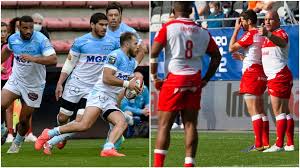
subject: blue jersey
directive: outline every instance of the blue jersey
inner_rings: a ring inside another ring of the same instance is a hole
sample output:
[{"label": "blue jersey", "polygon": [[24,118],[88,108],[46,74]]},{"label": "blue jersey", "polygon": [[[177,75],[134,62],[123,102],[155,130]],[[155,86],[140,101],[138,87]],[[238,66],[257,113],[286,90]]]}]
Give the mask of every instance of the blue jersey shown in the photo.
[{"label": "blue jersey", "polygon": [[22,60],[20,57],[23,53],[34,57],[38,57],[49,56],[56,53],[50,42],[48,38],[41,33],[36,31],[35,30],[29,40],[23,40],[20,36],[20,31],[10,36],[8,40],[8,49],[13,52],[14,56],[14,63],[11,77],[13,77],[25,86],[30,87],[40,87],[44,85],[46,81],[45,82],[46,73],[46,69],[45,65],[39,64],[32,62]]},{"label": "blue jersey", "polygon": [[[135,58],[127,56],[123,51],[121,48],[116,50],[109,54],[107,62],[105,63],[104,68],[109,68],[115,70],[115,77],[116,77],[121,80],[128,80],[129,77],[133,77],[133,75],[134,71],[138,64]],[[123,87],[112,86],[107,84],[103,83],[103,70],[100,78],[95,85],[93,90],[96,91],[100,91],[104,92],[113,97],[116,97],[120,92],[123,88]]]},{"label": "blue jersey", "polygon": [[138,43],[139,45],[142,41],[140,37],[137,33],[136,30],[126,24],[122,22],[121,23],[118,29],[114,31],[110,30],[108,26],[106,34],[107,34],[107,35],[112,37],[115,38],[115,39],[118,43],[119,45],[119,49],[120,47],[120,37],[122,33],[127,32],[131,32],[135,34],[138,41]]},{"label": "blue jersey", "polygon": [[130,100],[124,97],[121,102],[121,110],[124,111],[129,111],[133,113],[135,115],[141,115],[143,111],[143,109],[147,106],[149,106],[149,91],[146,85],[144,85],[143,92],[137,96],[133,99],[130,99]]},{"label": "blue jersey", "polygon": [[79,80],[82,84],[83,83],[90,85],[94,85],[97,81],[101,73],[102,67],[106,61],[109,53],[118,48],[117,42],[111,37],[105,36],[101,38],[97,38],[93,37],[92,33],[88,33],[76,39],[75,40],[71,48],[69,54],[75,57],[78,57],[78,61],[73,71],[68,80],[73,79]]}]

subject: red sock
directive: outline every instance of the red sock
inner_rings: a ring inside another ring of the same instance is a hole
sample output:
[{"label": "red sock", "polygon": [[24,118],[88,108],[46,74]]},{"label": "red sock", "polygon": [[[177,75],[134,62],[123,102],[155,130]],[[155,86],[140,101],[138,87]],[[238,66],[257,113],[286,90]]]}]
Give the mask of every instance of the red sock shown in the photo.
[{"label": "red sock", "polygon": [[263,122],[260,114],[256,114],[258,115],[254,115],[250,118],[252,118],[253,132],[254,130],[255,140],[255,147],[260,148],[258,147],[262,147],[263,143],[262,145],[262,136]]},{"label": "red sock", "polygon": [[13,134],[14,133],[14,129],[13,128],[9,128],[8,131],[9,134]]},{"label": "red sock", "polygon": [[269,122],[267,116],[263,116],[262,118],[263,122],[263,127],[262,138],[263,146],[269,146]]},{"label": "red sock", "polygon": [[283,147],[285,132],[286,132],[286,128],[287,124],[286,115],[285,113],[281,113],[280,115],[276,116],[276,135],[277,133],[276,145],[279,147]]},{"label": "red sock", "polygon": [[294,121],[291,115],[289,114],[285,117],[287,117],[287,127],[286,131],[287,141],[287,146],[294,145]]},{"label": "red sock", "polygon": [[186,163],[185,162],[184,167],[195,167],[194,164],[190,163]]},{"label": "red sock", "polygon": [[184,158],[186,159],[185,160],[184,167],[195,167],[195,163],[194,165],[195,161],[195,158],[193,158],[189,156]]},{"label": "red sock", "polygon": [[155,149],[154,152],[154,165],[152,166],[157,167],[163,167],[165,158],[167,151],[165,150]]}]

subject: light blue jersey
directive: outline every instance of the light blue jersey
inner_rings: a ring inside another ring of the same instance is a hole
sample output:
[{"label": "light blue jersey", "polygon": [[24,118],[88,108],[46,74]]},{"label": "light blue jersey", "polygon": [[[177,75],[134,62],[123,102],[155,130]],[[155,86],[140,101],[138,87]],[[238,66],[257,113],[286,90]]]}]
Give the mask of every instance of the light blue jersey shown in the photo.
[{"label": "light blue jersey", "polygon": [[133,113],[135,115],[139,116],[143,114],[143,109],[147,106],[149,106],[149,91],[146,85],[145,84],[142,93],[137,96],[133,99],[130,99],[130,100],[125,97],[122,99],[121,104],[121,110],[124,111],[129,111]]},{"label": "light blue jersey", "polygon": [[[128,80],[129,77],[133,77],[135,68],[139,65],[135,59],[135,58],[127,56],[123,51],[122,49],[118,49],[113,51],[113,52],[109,54],[108,59],[104,66],[104,68],[108,68],[112,69],[116,71],[115,76],[119,79],[124,80]],[[95,85],[93,89],[93,91],[100,91],[104,92],[113,97],[116,97],[120,92],[123,88],[123,87],[112,86],[107,84],[103,83],[103,70],[100,78]]]},{"label": "light blue jersey", "polygon": [[46,81],[45,82],[46,73],[46,69],[45,65],[39,64],[32,62],[27,61],[20,59],[21,54],[26,54],[35,57],[49,56],[56,53],[54,49],[46,36],[39,32],[34,31],[30,39],[31,40],[23,40],[20,36],[20,31],[10,36],[8,40],[8,49],[13,52],[14,56],[14,63],[12,71],[12,75],[9,77],[13,77],[25,86],[30,87],[40,87],[44,85]]},{"label": "light blue jersey", "polygon": [[106,61],[107,59],[107,55],[113,51],[114,50],[118,48],[118,43],[112,38],[108,36],[104,36],[103,38],[97,38],[93,37],[92,33],[88,33],[76,39],[72,46],[70,50],[70,54],[75,57],[79,57],[78,62],[68,80],[73,79],[79,80],[82,84],[83,83],[90,85],[94,85],[97,81],[98,80],[101,73],[102,67]]},{"label": "light blue jersey", "polygon": [[122,33],[127,32],[131,32],[135,34],[138,41],[138,45],[139,44],[143,41],[142,40],[138,34],[137,34],[136,30],[126,24],[122,22],[121,23],[118,29],[114,31],[110,30],[108,26],[107,29],[106,35],[107,33],[107,35],[112,37],[115,38],[115,39],[118,43],[119,45],[119,49],[120,47],[120,37]]}]

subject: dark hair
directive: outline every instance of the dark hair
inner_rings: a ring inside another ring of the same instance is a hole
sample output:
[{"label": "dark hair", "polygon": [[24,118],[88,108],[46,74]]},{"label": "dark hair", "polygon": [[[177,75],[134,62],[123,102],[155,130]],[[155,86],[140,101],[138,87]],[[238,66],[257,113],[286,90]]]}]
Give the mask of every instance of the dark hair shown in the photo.
[{"label": "dark hair", "polygon": [[256,24],[257,22],[257,17],[256,13],[252,10],[251,9],[249,10],[243,11],[240,16],[244,18],[245,20],[249,20],[248,19],[252,21],[252,24]]},{"label": "dark hair", "polygon": [[1,22],[1,27],[4,26],[8,27],[8,24],[4,22]]},{"label": "dark hair", "polygon": [[184,12],[188,9],[191,9],[193,4],[193,1],[175,1],[173,7],[179,10],[180,11]]},{"label": "dark hair", "polygon": [[20,19],[19,17],[16,17],[11,20],[10,21],[8,26],[9,28],[9,34],[14,34],[15,32],[16,22],[21,20]]},{"label": "dark hair", "polygon": [[106,9],[106,14],[107,14],[109,10],[113,9],[117,9],[122,16],[122,14],[123,8],[119,2],[109,2]]},{"label": "dark hair", "polygon": [[99,20],[107,20],[107,18],[105,14],[98,12],[100,13],[96,13],[92,15],[90,19],[90,23],[92,23],[97,24]]},{"label": "dark hair", "polygon": [[221,9],[221,5],[220,2],[216,1],[210,1],[212,2],[208,2],[215,6],[219,8],[217,9]]},{"label": "dark hair", "polygon": [[34,22],[32,17],[30,16],[22,16],[19,21],[20,21],[20,26],[21,24],[21,22],[32,22],[33,23]]},{"label": "dark hair", "polygon": [[123,46],[124,42],[131,40],[134,35],[135,38],[136,35],[134,33],[130,32],[125,32],[121,34],[120,41],[120,45]]}]

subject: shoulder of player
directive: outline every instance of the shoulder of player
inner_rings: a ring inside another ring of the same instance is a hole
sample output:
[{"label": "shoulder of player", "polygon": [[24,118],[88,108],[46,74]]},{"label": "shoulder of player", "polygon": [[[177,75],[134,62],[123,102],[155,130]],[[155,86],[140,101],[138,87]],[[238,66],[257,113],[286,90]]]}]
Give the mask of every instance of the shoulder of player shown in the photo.
[{"label": "shoulder of player", "polygon": [[34,31],[33,35],[35,39],[35,40],[44,41],[46,39],[48,39],[44,34],[38,31]]},{"label": "shoulder of player", "polygon": [[288,36],[288,35],[284,29],[280,28],[277,29],[272,32],[272,34],[277,35],[281,37],[282,36]]},{"label": "shoulder of player", "polygon": [[129,31],[135,33],[136,33],[136,30],[133,28],[127,25],[126,23],[122,22],[121,23],[122,31]]}]

